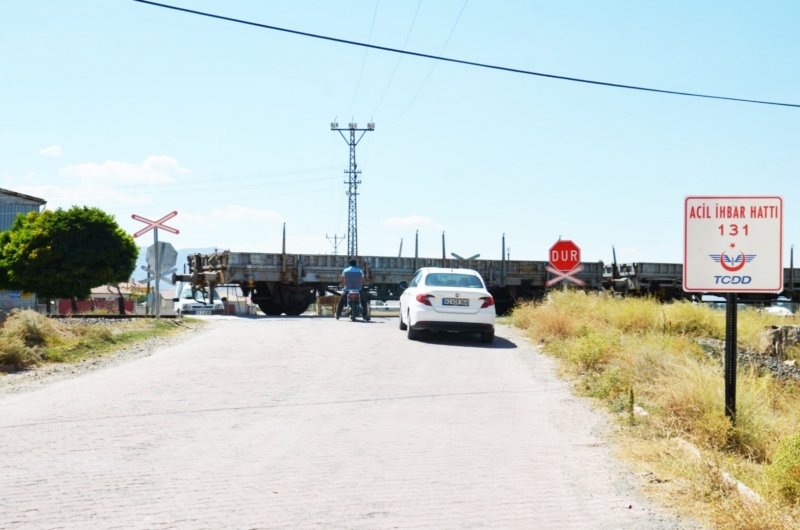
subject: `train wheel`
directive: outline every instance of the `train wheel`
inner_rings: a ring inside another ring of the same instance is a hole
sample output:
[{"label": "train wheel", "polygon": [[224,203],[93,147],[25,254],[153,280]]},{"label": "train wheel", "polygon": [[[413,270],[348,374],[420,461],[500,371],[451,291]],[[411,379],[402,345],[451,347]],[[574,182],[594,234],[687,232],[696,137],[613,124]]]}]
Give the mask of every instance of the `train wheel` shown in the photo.
[{"label": "train wheel", "polygon": [[256,302],[263,313],[269,316],[280,316],[283,312],[283,308],[271,300],[264,300],[262,301]]},{"label": "train wheel", "polygon": [[309,305],[308,303],[299,304],[290,306],[284,306],[283,311],[286,315],[293,316],[297,316],[302,314],[308,309]]}]

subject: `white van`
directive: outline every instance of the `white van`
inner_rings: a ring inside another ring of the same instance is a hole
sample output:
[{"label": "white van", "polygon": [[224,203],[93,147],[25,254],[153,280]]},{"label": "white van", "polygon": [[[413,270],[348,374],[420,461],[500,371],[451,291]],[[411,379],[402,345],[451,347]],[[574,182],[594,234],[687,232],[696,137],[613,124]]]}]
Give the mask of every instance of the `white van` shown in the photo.
[{"label": "white van", "polygon": [[178,297],[173,299],[174,304],[174,310],[176,315],[224,315],[224,308],[225,298],[221,298],[216,290],[214,292],[214,301],[211,305],[208,294],[198,290],[193,293],[191,284],[179,282],[177,288]]}]

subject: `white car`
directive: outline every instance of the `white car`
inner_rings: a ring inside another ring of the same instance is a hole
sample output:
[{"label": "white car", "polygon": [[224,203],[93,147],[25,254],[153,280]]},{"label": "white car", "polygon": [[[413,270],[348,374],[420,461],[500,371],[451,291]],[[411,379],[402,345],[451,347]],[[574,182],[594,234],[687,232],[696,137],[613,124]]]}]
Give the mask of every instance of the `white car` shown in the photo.
[{"label": "white car", "polygon": [[224,315],[224,304],[227,300],[219,296],[218,292],[214,289],[214,300],[213,305],[210,300],[204,297],[204,293],[200,291],[192,291],[192,285],[179,283],[177,291],[180,295],[173,299],[174,305],[174,310],[176,315]]},{"label": "white car", "polygon": [[469,269],[421,268],[409,283],[401,282],[399,286],[405,289],[400,298],[400,329],[406,331],[409,339],[416,340],[423,330],[455,332],[479,332],[483,343],[491,343],[494,338],[494,327],[496,315],[494,301],[479,273]]}]

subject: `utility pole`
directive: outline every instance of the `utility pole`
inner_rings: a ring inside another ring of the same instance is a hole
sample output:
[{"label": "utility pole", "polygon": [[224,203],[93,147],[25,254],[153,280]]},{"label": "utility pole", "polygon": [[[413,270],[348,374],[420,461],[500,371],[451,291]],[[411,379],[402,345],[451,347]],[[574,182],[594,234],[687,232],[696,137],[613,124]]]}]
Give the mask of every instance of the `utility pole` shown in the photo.
[{"label": "utility pole", "polygon": [[326,237],[330,242],[330,240],[334,240],[331,243],[333,247],[333,255],[338,255],[338,247],[344,240],[346,236],[339,236],[335,234],[333,237],[329,236],[326,233]]},{"label": "utility pole", "polygon": [[[349,169],[344,170],[344,173],[348,174],[348,180],[344,183],[349,185],[346,193],[349,199],[348,206],[348,223],[347,244],[348,256],[358,256],[357,198],[357,187],[361,182],[358,177],[362,171],[357,170],[356,155],[356,147],[363,137],[366,132],[374,131],[374,123],[368,123],[366,129],[359,129],[354,121],[349,123],[347,129],[340,128],[338,122],[331,122],[331,130],[338,131],[350,148],[350,156]],[[349,130],[349,138],[341,131]],[[361,133],[356,140],[356,132]]]}]

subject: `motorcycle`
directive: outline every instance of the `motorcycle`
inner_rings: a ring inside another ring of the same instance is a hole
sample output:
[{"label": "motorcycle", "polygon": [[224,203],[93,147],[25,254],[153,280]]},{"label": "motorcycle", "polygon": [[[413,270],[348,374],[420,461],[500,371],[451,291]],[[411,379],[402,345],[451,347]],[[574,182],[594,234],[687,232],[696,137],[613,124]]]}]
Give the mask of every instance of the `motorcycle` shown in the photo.
[{"label": "motorcycle", "polygon": [[357,317],[362,317],[365,321],[369,321],[369,315],[362,315],[363,312],[361,300],[361,291],[354,289],[345,289],[346,301],[346,307],[351,321],[355,321]]}]

